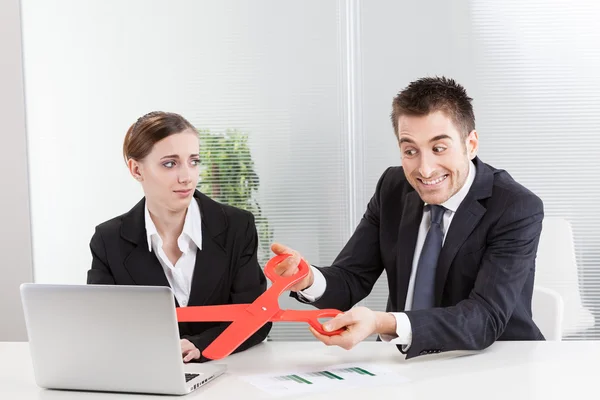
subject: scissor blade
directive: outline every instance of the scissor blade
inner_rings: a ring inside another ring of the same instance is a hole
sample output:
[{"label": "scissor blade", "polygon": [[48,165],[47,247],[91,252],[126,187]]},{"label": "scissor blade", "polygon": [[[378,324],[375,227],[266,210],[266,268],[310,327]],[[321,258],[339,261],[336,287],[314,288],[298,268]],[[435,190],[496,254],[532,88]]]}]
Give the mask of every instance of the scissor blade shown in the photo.
[{"label": "scissor blade", "polygon": [[270,320],[271,315],[254,315],[247,313],[246,315],[234,321],[202,352],[202,356],[214,360],[221,359],[229,355],[258,330]]},{"label": "scissor blade", "polygon": [[176,310],[178,322],[210,322],[233,321],[238,319],[247,314],[246,310],[250,304],[229,304],[227,305],[197,306],[179,307]]}]

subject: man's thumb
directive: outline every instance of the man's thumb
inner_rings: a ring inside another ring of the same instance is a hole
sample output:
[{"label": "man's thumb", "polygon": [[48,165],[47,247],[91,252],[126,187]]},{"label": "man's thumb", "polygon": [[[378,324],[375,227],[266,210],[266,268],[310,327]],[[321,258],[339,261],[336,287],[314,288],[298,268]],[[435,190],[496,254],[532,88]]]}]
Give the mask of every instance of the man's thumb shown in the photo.
[{"label": "man's thumb", "polygon": [[323,326],[324,330],[329,332],[337,330],[345,327],[351,324],[351,318],[349,315],[345,314],[341,314],[327,322],[323,324]]},{"label": "man's thumb", "polygon": [[276,254],[278,255],[285,254],[291,255],[293,252],[293,250],[282,244],[278,243],[273,243],[271,246],[271,250]]}]

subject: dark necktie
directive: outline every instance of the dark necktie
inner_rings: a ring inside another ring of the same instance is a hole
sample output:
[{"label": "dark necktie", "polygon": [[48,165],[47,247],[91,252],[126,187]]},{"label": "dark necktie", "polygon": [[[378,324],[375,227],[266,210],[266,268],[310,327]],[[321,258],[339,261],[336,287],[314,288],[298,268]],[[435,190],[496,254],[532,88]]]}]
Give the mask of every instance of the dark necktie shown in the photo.
[{"label": "dark necktie", "polygon": [[419,258],[413,294],[412,310],[427,309],[434,307],[435,297],[435,277],[439,254],[441,250],[444,236],[441,224],[444,213],[446,210],[443,206],[437,205],[429,205],[431,216],[431,223]]}]

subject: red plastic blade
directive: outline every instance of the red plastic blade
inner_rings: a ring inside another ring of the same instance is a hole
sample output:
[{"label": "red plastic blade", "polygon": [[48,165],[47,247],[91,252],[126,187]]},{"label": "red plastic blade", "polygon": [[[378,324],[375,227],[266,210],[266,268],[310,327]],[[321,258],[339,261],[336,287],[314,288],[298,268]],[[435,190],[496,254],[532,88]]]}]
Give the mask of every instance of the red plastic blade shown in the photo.
[{"label": "red plastic blade", "polygon": [[178,322],[206,322],[233,321],[238,319],[245,315],[246,315],[246,310],[251,304],[229,304],[227,305],[199,306],[179,307],[176,309],[177,319]]},{"label": "red plastic blade", "polygon": [[234,321],[202,352],[202,356],[214,360],[221,359],[228,356],[253,334],[270,320],[272,313],[265,313],[265,315],[254,315],[247,311],[247,314]]},{"label": "red plastic blade", "polygon": [[202,352],[203,356],[214,360],[224,358],[230,354],[261,327],[281,312],[278,302],[279,295],[285,290],[285,286],[290,283],[286,280],[278,280],[273,282],[272,286],[262,294],[251,304],[245,309],[245,313],[237,318]]}]

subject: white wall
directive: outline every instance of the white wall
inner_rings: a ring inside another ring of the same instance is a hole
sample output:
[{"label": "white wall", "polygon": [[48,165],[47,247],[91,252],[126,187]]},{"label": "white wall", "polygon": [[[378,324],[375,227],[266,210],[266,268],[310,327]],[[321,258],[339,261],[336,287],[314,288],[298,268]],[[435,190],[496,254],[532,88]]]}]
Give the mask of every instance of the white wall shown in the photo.
[{"label": "white wall", "polygon": [[[87,246],[95,225],[126,211],[138,201],[143,192],[129,176],[121,158],[122,138],[129,125],[140,115],[157,108],[181,113],[199,128],[221,129],[236,128],[250,132],[251,142],[264,196],[262,205],[275,232],[275,239],[301,249],[315,263],[330,262],[349,232],[330,229],[341,224],[346,217],[344,202],[346,198],[344,138],[340,123],[340,75],[338,13],[337,2],[207,1],[60,1],[24,0],[24,54],[27,89],[35,273],[37,282],[84,282],[91,258]],[[297,201],[314,192],[313,202]]]},{"label": "white wall", "polygon": [[32,282],[32,274],[28,174],[26,140],[21,43],[21,28],[19,0],[3,0],[0,5],[0,118],[2,125],[0,132],[0,140],[3,156],[2,188],[0,196],[0,341],[16,341],[27,340],[19,292],[19,285],[24,282]]}]

